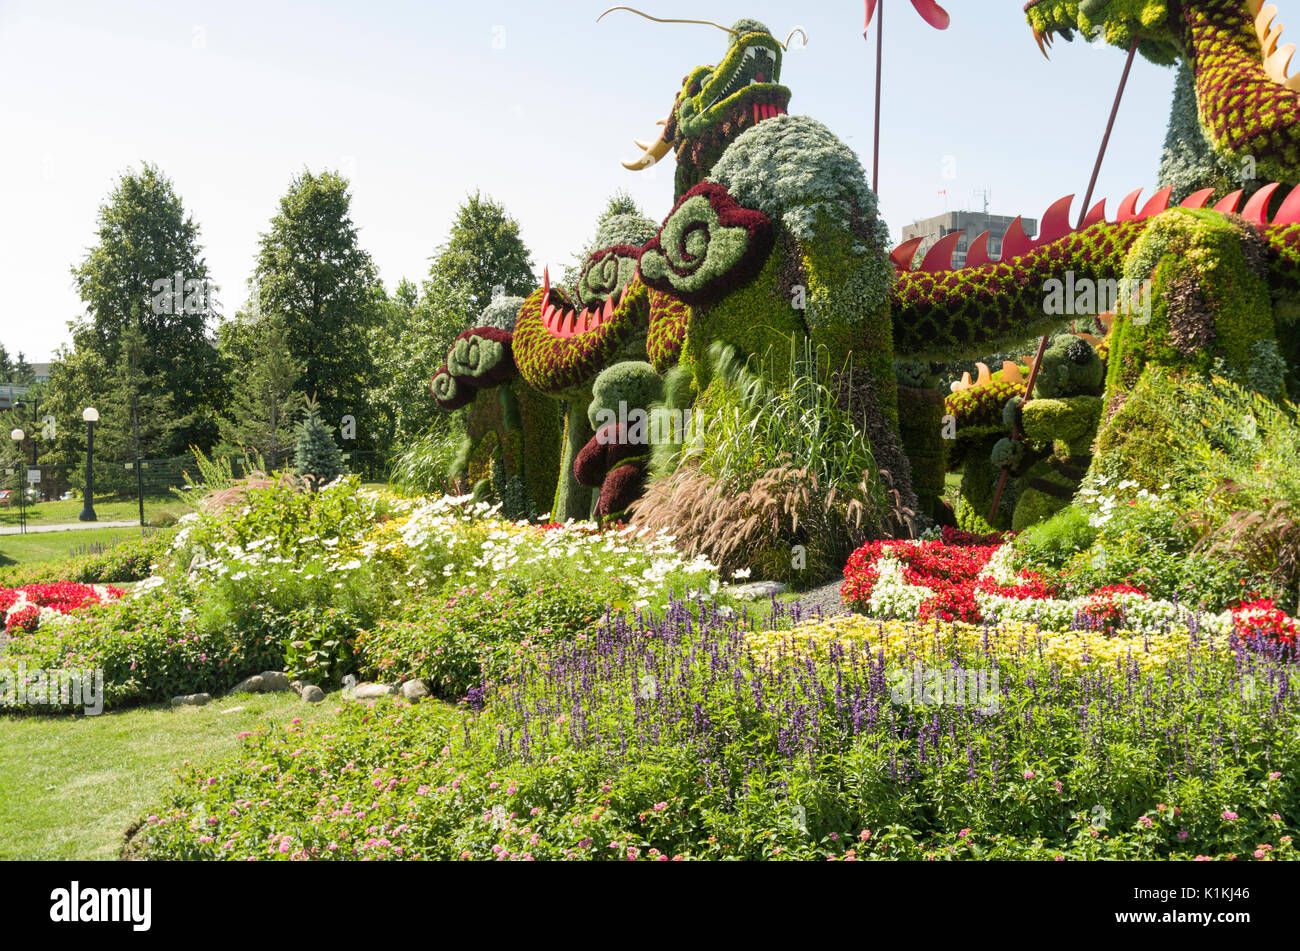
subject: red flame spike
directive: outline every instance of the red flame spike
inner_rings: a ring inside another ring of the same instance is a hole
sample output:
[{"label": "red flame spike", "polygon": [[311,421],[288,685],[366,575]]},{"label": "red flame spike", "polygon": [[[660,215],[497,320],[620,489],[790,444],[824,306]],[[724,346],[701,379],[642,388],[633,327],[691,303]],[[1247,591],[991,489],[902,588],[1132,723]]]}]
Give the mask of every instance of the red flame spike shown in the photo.
[{"label": "red flame spike", "polygon": [[1070,210],[1074,195],[1069,195],[1055,202],[1044,212],[1038,236],[1034,245],[1039,246],[1053,242],[1073,232],[1070,217]]},{"label": "red flame spike", "polygon": [[579,313],[575,328],[575,334],[580,335],[586,333],[588,329],[588,311],[585,310]]},{"label": "red flame spike", "polygon": [[1121,203],[1117,216],[1116,222],[1123,222],[1133,220],[1138,217],[1137,208],[1137,203],[1143,189],[1141,187],[1126,197]]},{"label": "red flame spike", "polygon": [[1300,185],[1297,185],[1283,202],[1272,222],[1274,226],[1292,225],[1300,223]]},{"label": "red flame spike", "polygon": [[1279,183],[1272,183],[1259,190],[1249,201],[1243,210],[1242,215],[1253,223],[1263,226],[1268,224],[1267,218],[1268,208],[1273,195],[1281,187]]},{"label": "red flame spike", "polygon": [[920,270],[927,273],[936,273],[952,269],[952,257],[957,244],[963,235],[964,231],[954,231],[940,239],[927,253],[922,263]]},{"label": "red flame spike", "polygon": [[1213,196],[1214,188],[1208,188],[1192,193],[1178,206],[1187,209],[1203,209],[1208,201]]},{"label": "red flame spike", "polygon": [[1223,213],[1235,213],[1238,204],[1243,194],[1243,190],[1237,190],[1227,196],[1215,205],[1213,210]]},{"label": "red flame spike", "polygon": [[1023,254],[1032,249],[1033,243],[1025,233],[1021,217],[1017,216],[1012,222],[1003,238],[1002,245],[1001,261],[1005,261]]},{"label": "red flame spike", "polygon": [[557,334],[562,337],[568,337],[573,336],[575,312],[566,308]]},{"label": "red flame spike", "polygon": [[1144,206],[1138,216],[1139,220],[1154,217],[1168,210],[1173,191],[1172,187],[1166,187],[1157,192]]},{"label": "red flame spike", "polygon": [[918,237],[909,240],[900,245],[890,254],[890,258],[896,269],[902,271],[910,271],[917,250],[925,239]]},{"label": "red flame spike", "polygon": [[1106,220],[1106,200],[1102,199],[1088,212],[1080,226],[1080,230],[1085,230]]},{"label": "red flame spike", "polygon": [[974,239],[970,246],[966,260],[966,267],[978,267],[992,263],[988,250],[988,242],[991,233],[987,230]]},{"label": "red flame spike", "polygon": [[611,319],[613,315],[616,306],[613,296],[606,301],[602,314],[598,311],[597,318],[597,325]]}]

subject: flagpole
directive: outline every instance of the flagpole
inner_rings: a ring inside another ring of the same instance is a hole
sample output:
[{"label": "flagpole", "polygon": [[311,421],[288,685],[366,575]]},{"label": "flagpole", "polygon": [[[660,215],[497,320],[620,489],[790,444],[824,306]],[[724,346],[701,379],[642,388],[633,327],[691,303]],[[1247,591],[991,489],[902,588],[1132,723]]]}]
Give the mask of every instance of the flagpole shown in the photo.
[{"label": "flagpole", "polygon": [[877,26],[877,53],[876,64],[874,142],[873,155],[873,189],[879,196],[879,164],[880,148],[881,114],[882,65],[883,53],[883,10],[884,0],[880,0],[877,12],[878,21]]},{"label": "flagpole", "polygon": [[1138,49],[1139,39],[1135,36],[1132,41],[1124,68],[1112,107],[1107,125],[1080,213],[1079,226],[1081,227],[1090,209],[1089,207],[1113,130],[1134,59]]}]

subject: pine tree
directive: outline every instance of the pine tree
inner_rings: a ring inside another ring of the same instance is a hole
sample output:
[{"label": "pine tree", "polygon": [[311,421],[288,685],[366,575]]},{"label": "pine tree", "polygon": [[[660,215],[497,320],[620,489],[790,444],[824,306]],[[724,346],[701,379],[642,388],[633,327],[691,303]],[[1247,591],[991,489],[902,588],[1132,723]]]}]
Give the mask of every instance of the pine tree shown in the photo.
[{"label": "pine tree", "polygon": [[7,349],[0,343],[0,382],[10,382],[13,378],[13,364]]},{"label": "pine tree", "polygon": [[27,361],[23,352],[19,351],[13,365],[12,375],[12,379],[15,385],[31,385],[35,383],[36,379],[34,370]]},{"label": "pine tree", "polygon": [[297,431],[295,466],[298,473],[306,478],[315,490],[324,484],[332,481],[345,471],[342,456],[328,428],[321,418],[318,403],[313,399],[306,403],[306,414]]},{"label": "pine tree", "polygon": [[221,437],[227,448],[250,450],[260,455],[270,471],[276,471],[284,464],[294,443],[294,417],[303,403],[303,395],[294,389],[302,371],[290,354],[282,321],[273,314],[260,319],[247,329],[247,351],[236,358],[249,370],[232,374],[231,395],[228,407],[229,416],[218,420]]}]

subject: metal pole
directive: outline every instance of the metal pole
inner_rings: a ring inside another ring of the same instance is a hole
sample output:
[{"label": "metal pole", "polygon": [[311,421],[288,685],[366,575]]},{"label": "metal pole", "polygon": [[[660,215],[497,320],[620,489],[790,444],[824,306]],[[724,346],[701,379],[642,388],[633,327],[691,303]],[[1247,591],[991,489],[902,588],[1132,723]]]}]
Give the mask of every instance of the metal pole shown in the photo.
[{"label": "metal pole", "polygon": [[872,188],[879,196],[879,171],[881,116],[882,65],[883,59],[883,14],[884,0],[880,0],[879,7],[877,11],[878,21],[875,98],[873,169]]},{"label": "metal pole", "polygon": [[88,437],[84,502],[83,509],[79,516],[79,520],[85,522],[93,522],[98,520],[93,505],[94,482],[93,469],[93,431],[94,423],[87,421]]},{"label": "metal pole", "polygon": [[1078,226],[1081,227],[1090,209],[1090,204],[1113,129],[1132,66],[1138,47],[1138,38],[1134,36],[1110,114],[1108,122],[1080,213]]},{"label": "metal pole", "polygon": [[141,461],[139,457],[137,448],[135,464],[137,475],[137,488],[139,512],[139,521],[142,528],[145,526],[145,522],[143,492],[143,485]]}]

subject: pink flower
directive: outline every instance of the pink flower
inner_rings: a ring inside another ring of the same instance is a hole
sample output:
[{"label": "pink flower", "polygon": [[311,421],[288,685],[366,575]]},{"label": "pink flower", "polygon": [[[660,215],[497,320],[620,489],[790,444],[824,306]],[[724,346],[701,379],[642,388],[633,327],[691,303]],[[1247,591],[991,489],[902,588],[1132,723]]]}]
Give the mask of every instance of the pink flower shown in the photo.
[{"label": "pink flower", "polygon": [[1146,828],[1150,828],[1153,824],[1153,820],[1144,815],[1139,817],[1138,821],[1142,826]]},{"label": "pink flower", "polygon": [[859,835],[859,839],[864,842],[869,840],[872,834],[869,829],[864,829]]},{"label": "pink flower", "polygon": [[429,786],[421,784],[416,790],[416,794],[420,796],[424,796],[428,794],[429,790]]},{"label": "pink flower", "polygon": [[661,812],[667,809],[667,802],[659,802],[653,807],[656,812]]},{"label": "pink flower", "polygon": [[959,832],[959,838],[965,838],[973,831],[969,828],[965,828]]},{"label": "pink flower", "polygon": [[1031,780],[1035,778],[1035,773],[1031,770],[1026,770],[1023,775],[1025,780]]},{"label": "pink flower", "polygon": [[1058,854],[1054,857],[1054,861],[1060,862],[1065,860],[1064,854]]},{"label": "pink flower", "polygon": [[1282,774],[1281,772],[1271,772],[1267,775],[1270,780],[1277,780],[1281,778]]},{"label": "pink flower", "polygon": [[1222,813],[1222,818],[1227,821],[1234,821],[1238,819],[1238,814],[1229,810],[1227,810]]}]

